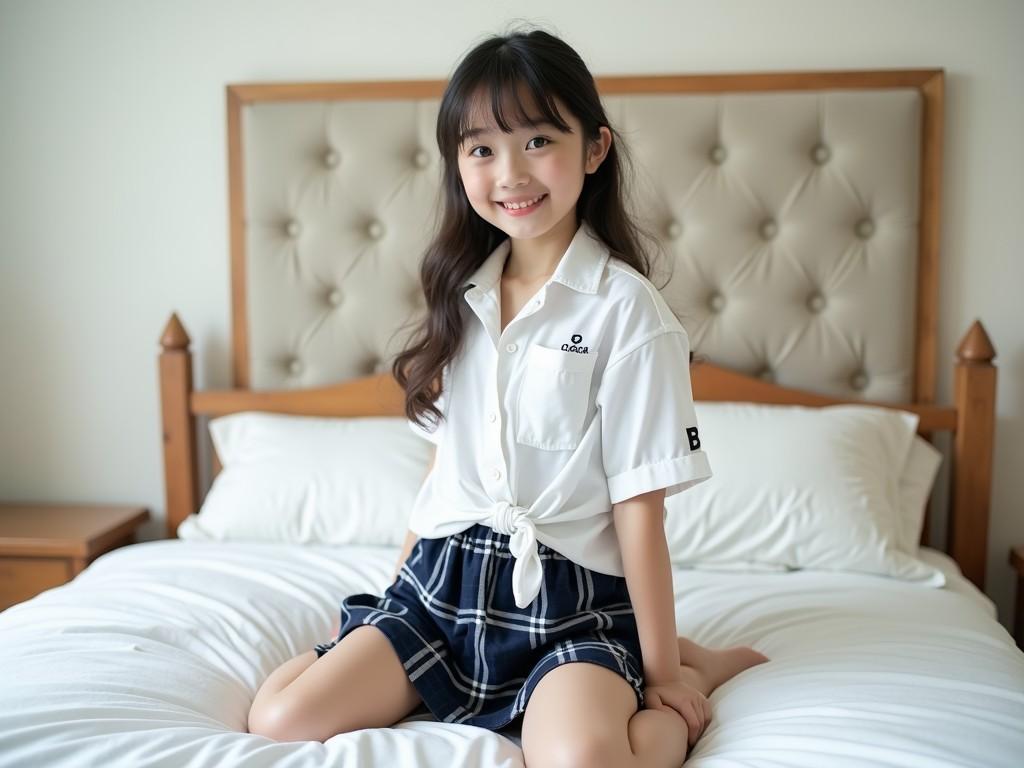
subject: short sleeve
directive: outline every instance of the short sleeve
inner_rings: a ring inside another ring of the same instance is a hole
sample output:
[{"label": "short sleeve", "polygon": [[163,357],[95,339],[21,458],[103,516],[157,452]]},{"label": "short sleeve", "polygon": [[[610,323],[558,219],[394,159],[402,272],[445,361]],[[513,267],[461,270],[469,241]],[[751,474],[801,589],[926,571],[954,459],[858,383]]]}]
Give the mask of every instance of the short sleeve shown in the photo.
[{"label": "short sleeve", "polygon": [[689,340],[684,330],[670,329],[648,340],[618,358],[610,360],[604,371],[597,395],[601,421],[603,462],[607,480],[610,500],[614,504],[643,493],[665,488],[667,498],[711,477],[710,465],[701,445],[693,400],[689,368]]}]

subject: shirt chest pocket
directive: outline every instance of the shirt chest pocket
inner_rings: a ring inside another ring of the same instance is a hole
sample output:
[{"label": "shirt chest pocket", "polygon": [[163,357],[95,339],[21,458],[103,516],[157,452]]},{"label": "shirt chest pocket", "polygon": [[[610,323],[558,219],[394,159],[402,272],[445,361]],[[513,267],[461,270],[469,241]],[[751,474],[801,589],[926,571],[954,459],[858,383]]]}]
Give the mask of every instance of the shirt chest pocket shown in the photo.
[{"label": "shirt chest pocket", "polygon": [[589,405],[590,386],[596,355],[570,352],[532,344],[527,351],[524,374],[517,401],[517,420],[515,438],[518,443],[548,450],[569,450],[575,448],[580,441]]}]

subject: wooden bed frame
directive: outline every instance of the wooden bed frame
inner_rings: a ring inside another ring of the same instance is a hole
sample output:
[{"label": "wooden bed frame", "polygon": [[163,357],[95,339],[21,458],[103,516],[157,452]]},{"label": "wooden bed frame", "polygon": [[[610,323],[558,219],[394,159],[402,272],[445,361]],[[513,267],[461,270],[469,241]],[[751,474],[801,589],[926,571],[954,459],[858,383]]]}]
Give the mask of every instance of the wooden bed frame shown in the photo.
[{"label": "wooden bed frame", "polygon": [[[892,403],[836,398],[775,384],[698,360],[692,368],[694,398],[707,401],[737,401],[814,406],[841,404],[869,404],[915,412],[920,416],[919,432],[927,438],[937,431],[952,432],[952,460],[946,542],[939,546],[956,561],[967,578],[984,592],[994,440],[996,374],[994,349],[980,321],[974,321],[955,352],[952,406],[934,406],[937,341],[939,218],[944,73],[939,69],[853,72],[817,72],[596,78],[601,94],[661,91],[707,92],[913,86],[922,90],[923,118],[913,402]],[[163,436],[167,536],[173,538],[180,523],[201,506],[196,419],[252,410],[329,417],[392,416],[404,418],[403,393],[390,373],[355,378],[327,387],[254,392],[249,386],[248,320],[245,311],[245,239],[242,203],[241,112],[243,104],[265,100],[361,98],[435,98],[442,94],[446,81],[268,84],[227,87],[229,192],[231,204],[232,324],[232,390],[195,391],[189,338],[178,316],[173,313],[160,338],[159,372]],[[931,546],[927,521],[920,544]],[[212,472],[215,477],[221,466],[213,452]]]}]

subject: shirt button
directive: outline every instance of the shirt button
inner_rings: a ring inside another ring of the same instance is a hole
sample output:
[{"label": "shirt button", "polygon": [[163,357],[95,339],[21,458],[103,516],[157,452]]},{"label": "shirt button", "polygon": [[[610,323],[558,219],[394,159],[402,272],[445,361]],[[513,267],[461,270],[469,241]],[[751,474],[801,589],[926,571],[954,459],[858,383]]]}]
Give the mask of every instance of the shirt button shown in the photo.
[{"label": "shirt button", "polygon": [[492,475],[493,479],[498,480],[501,478],[501,470],[497,468],[496,468],[492,470]]},{"label": "shirt button", "polygon": [[488,420],[492,423],[496,421],[497,417],[496,413],[492,412],[491,411],[488,415]]},{"label": "shirt button", "polygon": [[511,353],[517,351],[518,347],[516,343],[509,343],[506,347],[507,351]]}]

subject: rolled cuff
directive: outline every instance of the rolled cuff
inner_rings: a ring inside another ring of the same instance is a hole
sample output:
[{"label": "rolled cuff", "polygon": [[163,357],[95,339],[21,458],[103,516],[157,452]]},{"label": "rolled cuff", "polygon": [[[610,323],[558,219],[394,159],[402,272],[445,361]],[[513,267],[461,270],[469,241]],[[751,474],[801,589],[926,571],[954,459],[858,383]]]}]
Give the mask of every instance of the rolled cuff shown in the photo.
[{"label": "rolled cuff", "polygon": [[608,478],[607,484],[611,503],[615,504],[637,495],[662,488],[666,489],[666,498],[676,494],[711,477],[712,473],[706,454],[701,450],[690,454],[636,467]]}]

